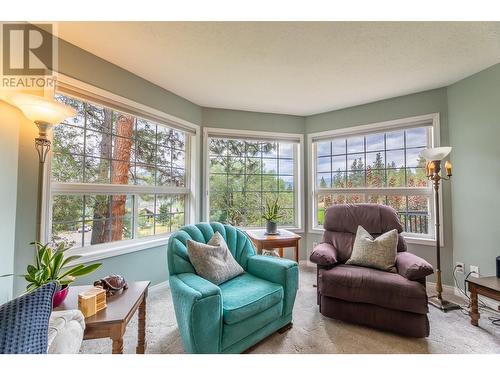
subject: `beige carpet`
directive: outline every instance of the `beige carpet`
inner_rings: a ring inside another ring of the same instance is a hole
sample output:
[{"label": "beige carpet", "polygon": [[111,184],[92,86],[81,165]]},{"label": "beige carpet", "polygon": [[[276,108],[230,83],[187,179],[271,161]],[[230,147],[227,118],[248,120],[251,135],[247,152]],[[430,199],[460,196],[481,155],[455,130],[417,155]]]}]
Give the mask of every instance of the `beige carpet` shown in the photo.
[{"label": "beige carpet", "polygon": [[[460,311],[449,312],[445,314],[430,306],[430,316],[431,335],[425,339],[408,338],[327,318],[321,315],[316,304],[316,289],[312,287],[316,274],[315,268],[301,265],[300,284],[294,310],[294,325],[292,329],[283,334],[275,333],[252,349],[251,353],[400,353],[500,353],[500,327],[492,325],[485,314],[481,314],[480,327],[470,325],[468,316]],[[148,300],[147,323],[147,353],[185,353],[182,344],[177,327],[169,287],[159,287],[151,290]],[[111,340],[86,340],[82,346],[81,353],[111,353]],[[124,347],[125,353],[134,353],[137,337],[137,317],[133,317],[125,334]]]}]

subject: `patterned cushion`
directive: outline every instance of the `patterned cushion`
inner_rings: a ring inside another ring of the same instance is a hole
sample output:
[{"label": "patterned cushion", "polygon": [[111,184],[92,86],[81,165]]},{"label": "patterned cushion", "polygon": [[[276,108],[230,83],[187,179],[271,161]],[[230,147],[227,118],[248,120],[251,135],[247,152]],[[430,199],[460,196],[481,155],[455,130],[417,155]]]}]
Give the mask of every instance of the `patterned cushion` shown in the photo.
[{"label": "patterned cushion", "polygon": [[5,354],[47,354],[49,317],[52,311],[52,301],[53,295],[57,288],[57,283],[49,283],[28,294],[23,295],[1,306],[0,307],[0,353]]},{"label": "patterned cushion", "polygon": [[237,262],[232,255],[222,235],[217,231],[212,237],[207,244],[202,243],[191,240],[187,240],[187,250],[190,261],[194,267],[197,274],[211,282],[218,285],[244,272],[243,268]]},{"label": "patterned cushion", "polygon": [[384,271],[395,272],[397,271],[395,265],[397,252],[398,236],[398,231],[395,229],[389,231],[374,239],[362,226],[358,226],[351,256],[346,264],[368,267],[379,269]]}]

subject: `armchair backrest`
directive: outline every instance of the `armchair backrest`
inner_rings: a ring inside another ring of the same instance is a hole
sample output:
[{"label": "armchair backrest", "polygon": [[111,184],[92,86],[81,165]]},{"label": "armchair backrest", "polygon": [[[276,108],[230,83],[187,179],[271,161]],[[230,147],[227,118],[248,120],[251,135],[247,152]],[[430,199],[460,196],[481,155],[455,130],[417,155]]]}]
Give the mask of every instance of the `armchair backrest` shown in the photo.
[{"label": "armchair backrest", "polygon": [[400,233],[398,243],[398,252],[402,252],[407,250],[406,243],[402,235],[403,229],[396,211],[390,206],[375,204],[337,204],[328,208],[325,213],[323,242],[330,243],[336,248],[339,262],[344,263],[350,258],[354,241],[359,224],[373,236],[376,237],[388,231],[395,229]]},{"label": "armchair backrest", "polygon": [[169,273],[171,275],[182,273],[196,273],[189,259],[187,251],[187,240],[191,240],[199,242],[206,243],[210,240],[214,233],[218,231],[224,238],[232,255],[243,269],[247,270],[247,262],[250,257],[256,254],[254,246],[244,232],[230,225],[226,225],[217,222],[201,223],[193,225],[188,225],[181,228],[170,237],[168,243],[167,257]]}]

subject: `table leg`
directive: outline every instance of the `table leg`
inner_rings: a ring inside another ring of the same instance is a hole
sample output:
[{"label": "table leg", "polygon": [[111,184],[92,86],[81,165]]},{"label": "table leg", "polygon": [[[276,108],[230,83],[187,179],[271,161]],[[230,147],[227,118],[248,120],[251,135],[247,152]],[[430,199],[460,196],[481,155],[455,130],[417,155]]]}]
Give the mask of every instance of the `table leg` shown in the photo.
[{"label": "table leg", "polygon": [[476,287],[474,285],[470,285],[471,306],[471,310],[470,314],[471,320],[471,324],[475,326],[478,326],[478,321],[480,317],[479,311],[478,308],[478,296]]},{"label": "table leg", "polygon": [[300,244],[299,240],[297,240],[295,250],[295,259],[298,264],[299,262],[299,255],[300,251],[300,247],[299,243]]},{"label": "table leg", "polygon": [[279,255],[282,259],[284,255],[284,249],[283,248],[279,248]]},{"label": "table leg", "polygon": [[262,255],[262,244],[259,242],[258,242],[256,247],[257,249],[257,254]]},{"label": "table leg", "polygon": [[146,296],[143,296],[143,299],[139,307],[138,316],[138,344],[136,349],[136,353],[139,354],[144,354],[145,352],[146,345],[145,340],[145,335],[146,313]]},{"label": "table leg", "polygon": [[112,354],[123,354],[123,337],[119,337],[121,338],[112,339]]}]

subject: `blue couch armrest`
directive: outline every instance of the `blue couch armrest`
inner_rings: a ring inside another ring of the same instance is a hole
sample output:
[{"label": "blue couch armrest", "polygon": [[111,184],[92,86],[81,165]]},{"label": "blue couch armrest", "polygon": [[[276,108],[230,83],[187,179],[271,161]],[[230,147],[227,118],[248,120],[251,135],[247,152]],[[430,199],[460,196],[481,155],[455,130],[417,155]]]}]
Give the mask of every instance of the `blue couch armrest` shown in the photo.
[{"label": "blue couch armrest", "polygon": [[171,275],[169,281],[173,299],[175,312],[181,336],[186,350],[190,353],[220,353],[222,329],[222,300],[220,288],[214,284],[193,273],[181,273],[183,274]]},{"label": "blue couch armrest", "polygon": [[292,313],[292,312],[298,286],[298,265],[296,262],[286,259],[276,257],[256,255],[249,258],[247,271],[253,275],[271,282],[282,285],[284,292],[284,296],[283,317]]}]

